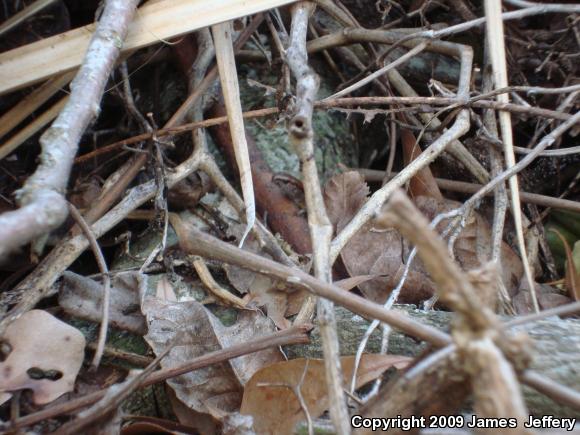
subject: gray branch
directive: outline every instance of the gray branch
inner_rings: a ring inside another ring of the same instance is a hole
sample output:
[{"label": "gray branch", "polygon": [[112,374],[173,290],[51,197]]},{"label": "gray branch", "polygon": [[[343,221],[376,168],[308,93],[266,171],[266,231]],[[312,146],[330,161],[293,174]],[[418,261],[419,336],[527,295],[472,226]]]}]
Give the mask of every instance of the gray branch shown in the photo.
[{"label": "gray branch", "polygon": [[0,260],[13,250],[53,230],[62,224],[68,215],[67,203],[65,194],[71,170],[81,137],[88,125],[99,114],[99,105],[109,76],[115,64],[139,0],[107,0],[102,17],[89,44],[83,63],[71,85],[71,96],[64,108],[48,130],[42,135],[40,142],[42,149],[38,168],[17,193],[17,200],[20,208],[0,215]]}]

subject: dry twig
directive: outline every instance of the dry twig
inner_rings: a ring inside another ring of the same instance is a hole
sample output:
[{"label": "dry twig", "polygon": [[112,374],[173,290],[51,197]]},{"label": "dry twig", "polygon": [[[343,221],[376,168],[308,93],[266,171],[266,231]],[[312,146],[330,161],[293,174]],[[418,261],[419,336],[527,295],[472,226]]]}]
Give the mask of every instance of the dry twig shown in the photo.
[{"label": "dry twig", "polygon": [[90,42],[84,61],[71,85],[71,94],[66,105],[52,125],[41,137],[42,152],[40,157],[41,163],[35,172],[18,192],[19,209],[0,215],[0,238],[3,242],[0,248],[0,258],[17,248],[54,229],[64,222],[69,212],[64,194],[80,139],[85,129],[98,113],[100,100],[109,75],[120,52],[120,42],[124,39],[138,2],[137,0],[122,1],[118,0],[108,0],[101,19]]},{"label": "dry twig", "polygon": [[[286,58],[291,71],[296,79],[296,111],[288,126],[289,138],[300,160],[303,173],[307,212],[313,250],[314,275],[323,282],[331,282],[331,263],[329,257],[329,250],[333,229],[327,215],[318,177],[314,152],[312,121],[313,106],[319,86],[319,79],[315,72],[308,66],[308,58],[306,48],[306,40],[309,18],[314,9],[314,3],[300,2],[292,7],[292,21]],[[340,363],[334,306],[331,300],[319,298],[317,304],[317,319],[320,326],[324,354],[326,381],[328,388],[331,418],[335,428],[339,434],[350,434],[349,416],[343,391],[342,369]],[[307,298],[296,319],[297,324],[308,321],[313,311],[313,297]]]}]

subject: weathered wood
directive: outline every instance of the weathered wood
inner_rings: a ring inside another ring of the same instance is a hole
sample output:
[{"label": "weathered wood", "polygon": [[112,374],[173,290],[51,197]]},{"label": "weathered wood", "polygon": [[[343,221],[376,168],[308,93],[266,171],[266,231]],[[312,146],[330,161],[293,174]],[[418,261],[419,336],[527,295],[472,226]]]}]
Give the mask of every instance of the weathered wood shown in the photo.
[{"label": "weathered wood", "polygon": [[[513,328],[514,331],[525,331],[533,339],[535,351],[532,369],[557,382],[580,391],[580,320],[549,318]],[[370,323],[365,319],[341,307],[336,307],[336,313],[342,355],[355,355],[358,346]],[[525,401],[533,415],[553,415],[563,417],[580,417],[579,412],[558,404],[529,388],[524,386]],[[410,306],[397,306],[397,310],[404,311],[415,320],[448,331],[453,314],[448,312],[436,311],[425,312]],[[394,330],[389,337],[389,353],[402,355],[415,356],[425,349],[425,344]],[[286,350],[289,358],[307,357],[322,358],[319,331],[315,328],[311,335],[311,342],[305,345],[289,346]],[[370,337],[366,350],[370,353],[379,352],[381,344],[381,332],[378,328]]]},{"label": "weathered wood", "polygon": [[[138,10],[134,21],[131,25],[122,51],[137,49],[187,33],[194,30],[291,3],[296,0],[254,0],[250,1],[234,0],[164,0],[147,4]],[[82,60],[91,37],[95,29],[95,25],[91,24],[0,54],[0,95],[7,92],[18,89],[79,66]],[[116,34],[110,38],[118,38]]]}]

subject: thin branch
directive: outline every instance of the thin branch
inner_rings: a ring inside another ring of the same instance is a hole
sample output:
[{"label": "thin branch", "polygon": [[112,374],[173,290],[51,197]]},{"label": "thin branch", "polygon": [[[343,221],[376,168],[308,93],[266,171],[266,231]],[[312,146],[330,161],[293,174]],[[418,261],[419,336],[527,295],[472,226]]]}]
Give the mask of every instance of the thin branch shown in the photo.
[{"label": "thin branch", "polygon": [[88,240],[97,262],[98,266],[103,278],[102,318],[100,324],[99,333],[96,350],[91,363],[91,368],[95,371],[98,367],[103,354],[106,342],[109,318],[110,296],[111,289],[109,271],[104,257],[97,241],[91,229],[80,213],[72,203],[68,205],[70,214],[82,230],[85,236]]},{"label": "thin branch", "polygon": [[[306,48],[306,40],[309,18],[315,7],[313,3],[300,2],[292,6],[292,19],[289,40],[289,46],[286,52],[287,63],[296,80],[296,111],[288,126],[289,138],[301,163],[305,191],[306,205],[313,251],[314,275],[323,282],[331,282],[331,264],[329,258],[329,250],[333,228],[328,218],[320,186],[314,153],[312,120],[313,106],[319,86],[319,78],[309,66]],[[336,431],[340,434],[349,434],[351,430],[348,411],[343,391],[343,383],[335,315],[333,302],[319,297],[317,304],[317,319],[320,326],[325,366],[325,376],[328,389],[330,414]],[[296,319],[298,324],[309,320],[312,314],[314,298],[308,296]]]},{"label": "thin branch", "polygon": [[[331,260],[335,261],[342,249],[350,239],[365,223],[369,221],[393,192],[413,177],[417,172],[425,167],[444,151],[450,143],[464,134],[469,130],[469,114],[467,109],[461,109],[453,125],[436,139],[429,147],[425,149],[419,157],[411,162],[407,167],[375,193],[371,197],[361,208],[358,212],[336,237],[331,244]],[[471,48],[457,44],[451,44],[449,49],[456,50],[455,54],[459,55],[461,60],[461,71],[458,89],[458,98],[465,100],[468,96],[471,73],[471,67],[473,55]]]},{"label": "thin branch", "polygon": [[[520,191],[520,197],[525,202],[542,206],[580,212],[580,202]],[[443,189],[455,192],[468,193],[477,193],[484,185],[440,178],[435,179],[438,186]],[[382,171],[362,168],[353,168],[362,174],[367,182],[381,183],[385,176],[386,172]],[[486,192],[487,196],[495,194],[492,192]],[[397,172],[391,172],[391,175],[397,175]]]},{"label": "thin branch", "polygon": [[97,116],[100,102],[108,78],[118,56],[129,25],[139,0],[107,0],[103,14],[89,45],[82,65],[71,86],[71,93],[67,104],[52,125],[42,136],[40,140],[42,148],[39,165],[35,172],[17,193],[20,209],[0,215],[0,259],[17,248],[51,231],[61,225],[67,217],[68,209],[63,193],[66,189],[69,177],[80,139],[89,123]]}]

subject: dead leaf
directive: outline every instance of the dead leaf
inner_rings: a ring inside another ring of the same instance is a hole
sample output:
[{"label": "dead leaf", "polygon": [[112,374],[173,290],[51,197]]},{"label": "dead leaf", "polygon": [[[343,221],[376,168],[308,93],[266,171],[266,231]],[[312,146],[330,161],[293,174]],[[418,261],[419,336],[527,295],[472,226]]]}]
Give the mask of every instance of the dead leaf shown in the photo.
[{"label": "dead leaf", "polygon": [[[365,225],[352,237],[341,252],[341,258],[350,277],[374,274],[377,278],[358,284],[359,289],[369,299],[375,302],[384,303],[402,275],[404,270],[403,260],[410,251],[399,233],[395,229],[378,232],[373,231],[373,221]],[[337,233],[343,229],[366,201],[369,190],[361,174],[355,171],[349,171],[333,177],[328,181],[324,191],[325,202],[329,218],[335,227]],[[433,294],[434,285],[424,273],[416,271],[417,266],[413,266],[408,276],[399,301],[405,303],[415,303],[428,298]]]},{"label": "dead leaf", "polygon": [[[297,313],[307,292],[294,290],[286,282],[274,279],[268,276],[259,274],[243,268],[227,264],[223,266],[229,281],[240,293],[250,295],[247,307],[262,307],[279,329],[287,329],[291,323],[285,318]],[[247,237],[243,247],[244,250],[271,259],[273,258],[262,250],[254,235],[250,233]],[[235,222],[230,222],[227,231],[227,235],[239,241],[245,230],[245,225]],[[309,268],[309,264],[297,264],[303,271]]]},{"label": "dead leaf", "polygon": [[[570,298],[561,294],[558,289],[546,284],[535,283],[535,287],[537,296],[538,303],[541,309],[545,310],[568,304],[574,301]],[[515,310],[518,315],[533,314],[532,302],[529,290],[526,285],[521,287],[523,287],[513,298],[513,305]]]},{"label": "dead leaf", "polygon": [[[149,331],[145,338],[156,354],[160,353],[179,331],[182,335],[168,356],[161,361],[162,368],[174,367],[186,361],[219,349],[230,347],[273,332],[274,326],[271,321],[260,313],[255,311],[243,311],[239,313],[237,321],[234,325],[226,327],[210,312],[198,302],[192,301],[173,303],[146,296],[142,308],[146,315]],[[215,419],[219,420],[230,413],[238,410],[242,399],[243,386],[254,373],[264,366],[281,360],[282,356],[278,349],[268,349],[198,370],[171,379],[166,382],[174,391],[178,399],[195,412],[209,414]]]},{"label": "dead leaf", "polygon": [[[300,385],[300,392],[303,398],[311,418],[318,418],[328,407],[327,389],[325,379],[324,361],[320,359],[313,359],[309,360],[301,358],[270,365],[258,371],[246,385],[240,412],[252,416],[254,420],[254,430],[259,434],[293,434],[295,425],[306,418],[300,406],[299,400],[291,389]],[[356,386],[357,388],[379,377],[383,372],[392,367],[401,369],[407,366],[412,359],[404,356],[386,355],[375,355],[365,354],[361,359],[357,373]],[[349,380],[352,375],[355,357],[351,356],[341,358],[344,378]]]},{"label": "dead leaf", "polygon": [[[375,230],[373,220],[361,228],[350,240],[341,252],[341,258],[350,277],[376,274],[377,278],[359,284],[360,291],[369,299],[382,304],[397,285],[402,277],[407,259],[412,248],[395,229]],[[324,195],[328,213],[337,233],[341,231],[366,201],[368,188],[360,174],[354,170],[335,176],[326,184]],[[455,253],[457,260],[464,270],[476,269],[487,262],[491,236],[489,226],[480,215],[475,214],[455,242]],[[419,258],[415,258],[401,292],[398,302],[405,303],[417,303],[431,297],[436,288]],[[519,258],[505,242],[502,246],[501,277],[510,294],[514,295],[523,270]],[[414,199],[417,206],[430,221],[438,214],[457,208],[460,203],[421,196]],[[449,221],[444,221],[437,227],[440,232],[445,228]]]},{"label": "dead leaf", "polygon": [[[109,320],[110,326],[142,335],[146,332],[145,318],[140,311],[140,294],[147,285],[147,276],[136,272],[126,272],[113,275],[111,284]],[[63,285],[59,295],[59,305],[70,315],[95,322],[100,322],[102,318],[102,307],[103,287],[101,283],[86,277],[70,272],[63,272]]]},{"label": "dead leaf", "polygon": [[75,328],[65,323],[43,310],[30,310],[9,325],[4,336],[6,343],[11,347],[11,351],[7,358],[0,363],[0,404],[11,398],[10,392],[30,388],[33,392],[33,399],[35,404],[46,404],[74,389],[75,380],[80,369],[84,358],[85,339],[82,333]]},{"label": "dead leaf", "polygon": [[[409,197],[414,198],[420,196],[426,196],[441,200],[444,198],[429,167],[428,166],[415,173],[417,174],[411,178],[409,185]],[[401,129],[401,139],[405,164],[407,165],[421,155],[422,150],[417,143],[416,139],[412,132],[406,129]]]},{"label": "dead leaf", "polygon": [[330,178],[326,184],[324,191],[324,198],[328,216],[331,222],[335,227],[337,233],[340,232],[358,211],[365,202],[370,191],[361,174],[356,171],[348,171]]}]

